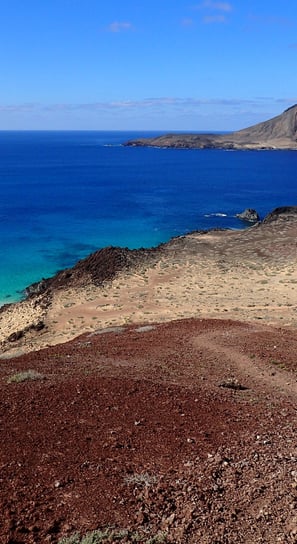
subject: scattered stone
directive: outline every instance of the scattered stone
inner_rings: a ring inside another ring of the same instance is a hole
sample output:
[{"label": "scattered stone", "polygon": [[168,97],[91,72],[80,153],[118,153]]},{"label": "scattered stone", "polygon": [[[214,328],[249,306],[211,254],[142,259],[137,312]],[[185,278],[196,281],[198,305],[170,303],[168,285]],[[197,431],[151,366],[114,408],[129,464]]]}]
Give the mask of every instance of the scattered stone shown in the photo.
[{"label": "scattered stone", "polygon": [[219,387],[231,389],[235,390],[239,390],[243,391],[248,389],[248,387],[243,385],[240,383],[239,383],[237,379],[236,379],[231,378],[226,381],[221,382],[219,385]]}]

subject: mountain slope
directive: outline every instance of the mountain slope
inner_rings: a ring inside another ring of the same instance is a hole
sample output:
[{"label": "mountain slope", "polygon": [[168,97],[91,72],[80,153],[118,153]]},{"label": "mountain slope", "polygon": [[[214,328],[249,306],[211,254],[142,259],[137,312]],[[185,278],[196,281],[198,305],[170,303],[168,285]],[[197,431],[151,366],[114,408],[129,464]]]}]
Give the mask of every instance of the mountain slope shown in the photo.
[{"label": "mountain slope", "polygon": [[252,143],[257,141],[261,142],[266,141],[266,142],[278,140],[288,140],[291,142],[296,144],[297,138],[297,105],[294,105],[286,110],[281,114],[267,121],[262,122],[242,130],[232,133],[229,137],[233,138],[237,141],[238,140]]}]

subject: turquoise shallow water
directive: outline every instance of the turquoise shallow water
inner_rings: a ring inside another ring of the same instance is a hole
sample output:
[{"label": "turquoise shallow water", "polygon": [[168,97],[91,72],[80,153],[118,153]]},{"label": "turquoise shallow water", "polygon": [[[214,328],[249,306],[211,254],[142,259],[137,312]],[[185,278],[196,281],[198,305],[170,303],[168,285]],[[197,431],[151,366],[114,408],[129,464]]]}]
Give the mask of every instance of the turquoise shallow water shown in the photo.
[{"label": "turquoise shallow water", "polygon": [[0,267],[0,303],[17,300],[26,286],[71,265],[94,250],[107,245],[118,245],[132,248],[153,246],[172,237],[192,230],[218,227],[243,228],[242,224],[234,215],[246,207],[254,207],[263,216],[277,206],[296,204],[296,179],[297,153],[288,151],[269,151],[175,150],[122,147],[123,141],[145,134],[116,132],[0,132],[0,240],[2,257]]}]

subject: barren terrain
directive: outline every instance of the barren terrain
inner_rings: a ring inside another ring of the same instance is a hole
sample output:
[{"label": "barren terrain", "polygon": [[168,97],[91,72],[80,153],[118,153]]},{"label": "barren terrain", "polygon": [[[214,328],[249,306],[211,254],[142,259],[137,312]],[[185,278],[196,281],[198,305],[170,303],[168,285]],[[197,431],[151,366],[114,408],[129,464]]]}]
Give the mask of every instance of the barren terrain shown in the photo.
[{"label": "barren terrain", "polygon": [[297,543],[297,444],[296,440],[297,346],[296,314],[297,300],[296,244],[297,234],[296,208],[273,216],[268,221],[243,231],[219,231],[192,234],[177,238],[152,252],[132,253],[111,249],[100,252],[71,270],[60,274],[23,302],[2,309],[0,316],[2,351],[0,366],[0,502],[0,542],[4,544],[77,544],[82,536],[96,530],[89,542],[169,542],[178,544]]},{"label": "barren terrain", "polygon": [[[192,319],[150,326],[130,326],[86,334],[68,343],[1,362],[1,518],[0,540],[4,543],[57,543],[62,536],[99,529],[110,536],[109,542],[116,542],[115,534],[122,535],[122,542],[224,543],[294,543],[297,537],[296,353],[297,335],[295,331],[230,321]],[[10,378],[28,369],[36,371],[35,379],[8,383]]]}]

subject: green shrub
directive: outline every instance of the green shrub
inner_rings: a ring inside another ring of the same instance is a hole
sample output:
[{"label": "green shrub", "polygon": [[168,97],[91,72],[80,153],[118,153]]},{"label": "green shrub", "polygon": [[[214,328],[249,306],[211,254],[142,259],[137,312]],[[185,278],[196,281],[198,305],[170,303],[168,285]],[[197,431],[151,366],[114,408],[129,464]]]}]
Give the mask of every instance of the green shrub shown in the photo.
[{"label": "green shrub", "polygon": [[148,487],[151,485],[155,484],[157,481],[157,477],[146,472],[142,473],[135,473],[130,475],[125,478],[126,483],[136,485],[142,487]]},{"label": "green shrub", "polygon": [[64,537],[59,540],[58,544],[100,544],[106,542],[112,543],[119,542],[123,539],[127,541],[132,543],[141,542],[144,544],[160,544],[165,543],[167,539],[165,533],[159,533],[154,536],[150,537],[141,536],[138,532],[131,532],[127,530],[120,530],[106,529],[104,530],[96,530],[88,533],[84,536],[80,536],[80,534],[76,533],[69,537]]},{"label": "green shrub", "polygon": [[30,369],[29,370],[23,371],[12,375],[7,379],[7,383],[21,383],[25,381],[36,380],[40,380],[45,379],[45,376],[34,370]]}]

